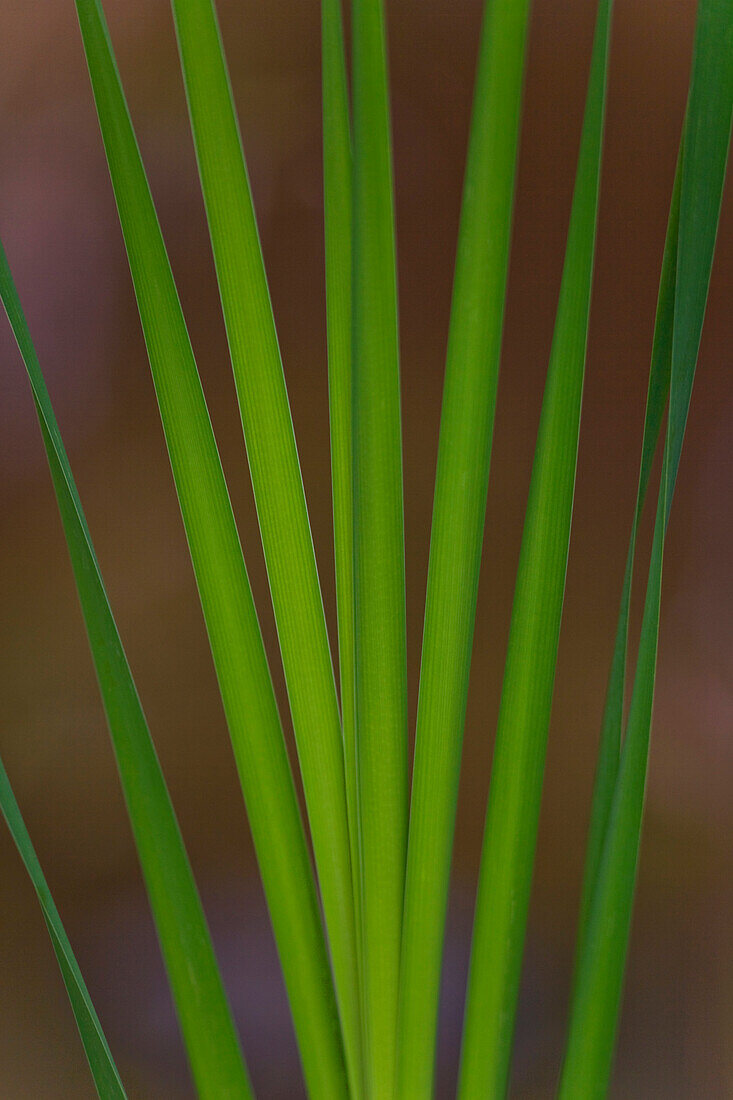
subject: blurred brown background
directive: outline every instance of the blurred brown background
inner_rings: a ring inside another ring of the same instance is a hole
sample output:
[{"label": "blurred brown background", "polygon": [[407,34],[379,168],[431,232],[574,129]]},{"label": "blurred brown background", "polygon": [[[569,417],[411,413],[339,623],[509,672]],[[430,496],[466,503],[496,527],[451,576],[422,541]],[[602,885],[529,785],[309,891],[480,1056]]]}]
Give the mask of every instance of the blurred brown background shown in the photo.
[{"label": "blurred brown background", "polygon": [[[159,424],[71,1],[0,5],[0,223],[85,505],[110,595],[200,882],[256,1085],[263,1098],[296,1097],[302,1092],[279,978]],[[572,949],[596,744],[635,490],[658,273],[690,61],[695,0],[617,0],[593,311],[565,612],[516,1053],[512,1096],[544,1097],[552,1094],[563,1041]],[[699,371],[667,551],[656,714],[641,869],[613,1096],[621,1098],[724,1098],[733,1095],[732,195],[727,189]],[[0,326],[0,749],[131,1096],[177,1099],[192,1096],[132,845],[24,371],[4,322]],[[553,322],[579,133],[594,6],[585,0],[534,0],[506,329],[455,856],[440,1049],[440,1096],[452,1094],[472,904],[520,531]],[[389,0],[402,336],[411,709],[414,716],[438,418],[463,161],[480,11],[480,0]],[[329,622],[334,625],[323,281],[318,2],[220,0],[219,7],[251,173],[300,450]],[[107,15],[214,419],[284,712],[281,675],[167,0],[107,0]],[[0,828],[0,1094],[6,1100],[94,1095],[42,917],[5,828]]]}]

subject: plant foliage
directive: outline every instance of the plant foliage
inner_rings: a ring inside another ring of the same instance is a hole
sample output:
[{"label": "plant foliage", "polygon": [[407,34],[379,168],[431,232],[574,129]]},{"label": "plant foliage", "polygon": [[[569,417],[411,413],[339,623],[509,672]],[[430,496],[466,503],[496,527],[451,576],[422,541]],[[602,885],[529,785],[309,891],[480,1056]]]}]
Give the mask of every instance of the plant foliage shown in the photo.
[{"label": "plant foliage", "polygon": [[[244,154],[213,0],[170,0],[303,783],[311,858],[240,541],[194,356],[99,0],[74,0],[178,500],[308,1088],[313,1100],[425,1098],[432,1096],[442,953],[499,371],[530,0],[486,0],[480,39],[447,347],[411,787],[409,782],[399,325],[385,0],[352,0],[350,70],[340,0],[321,0],[323,155],[329,400],[339,672],[337,691],[296,441]],[[562,1100],[605,1096],[609,1088],[633,906],[653,710],[665,540],[691,398],[722,199],[733,111],[733,0],[699,0],[690,86],[662,262],[638,485],[600,741],[579,917],[567,1041],[559,1083]],[[458,1090],[463,1100],[507,1094],[569,550],[595,251],[613,3],[599,0],[569,228],[519,559],[479,873]],[[249,1098],[253,1092],[177,821],[104,587],[92,540],[4,249],[0,245],[0,293],[29,378],[139,858],[196,1088],[203,1098]],[[0,806],[38,896],[99,1097],[118,1100],[126,1093],[1,761]],[[661,438],[663,445],[651,558],[628,716],[624,721],[631,593],[638,528]]]}]

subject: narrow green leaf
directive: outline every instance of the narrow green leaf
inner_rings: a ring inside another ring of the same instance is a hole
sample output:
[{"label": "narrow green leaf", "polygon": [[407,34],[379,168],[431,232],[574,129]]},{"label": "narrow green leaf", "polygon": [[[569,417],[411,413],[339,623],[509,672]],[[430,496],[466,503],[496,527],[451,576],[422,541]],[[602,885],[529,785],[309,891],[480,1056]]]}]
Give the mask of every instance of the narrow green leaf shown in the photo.
[{"label": "narrow green leaf", "polygon": [[529,8],[528,0],[487,0],[482,29],[463,196],[446,367],[435,492],[417,721],[402,938],[398,1048],[398,1094],[411,1097],[432,1096],[441,963],[464,725],[493,432],[507,274]]},{"label": "narrow green leaf", "polygon": [[660,282],[648,388],[637,498],[625,570],[617,631],[603,717],[587,847],[576,949],[576,965],[582,954],[589,907],[594,888],[618,771],[621,747],[632,579],[637,533],[669,393],[670,380],[680,198],[682,171],[682,147],[681,143],[670,209]]},{"label": "narrow green leaf", "polygon": [[97,1015],[22,817],[3,763],[0,757],[0,808],[37,894],[72,1007],[80,1035],[100,1100],[123,1100],[126,1095]]},{"label": "narrow green leaf", "polygon": [[569,543],[593,268],[612,3],[600,0],[564,267],[522,541],[495,747],[478,887],[458,1093],[463,1100],[506,1094],[541,796]]},{"label": "narrow green leaf", "polygon": [[700,342],[720,213],[730,140],[733,99],[733,0],[699,0],[688,115],[685,136],[671,376],[672,392],[676,399],[670,399],[668,436],[669,448],[667,475],[665,526],[668,522],[684,437]]},{"label": "narrow green leaf", "polygon": [[202,1097],[249,1097],[251,1091],[201,905],[173,809],[102,580],[92,542],[51,403],[3,248],[0,244],[0,293],[29,377],[69,551],[127,807],[176,1006],[195,1081]]},{"label": "narrow green leaf", "polygon": [[353,341],[352,346],[355,640],[357,767],[359,789],[364,1017],[368,1090],[373,1097],[392,1097],[395,1077],[399,963],[407,829],[407,719],[404,537],[398,325],[390,118],[383,0],[355,0],[352,6],[353,40]]},{"label": "narrow green leaf", "polygon": [[733,0],[700,0],[683,151],[667,435],[638,657],[626,734],[592,895],[588,905],[585,935],[578,963],[560,1095],[565,1100],[606,1096],[617,1029],[633,904],[648,762],[658,641],[664,541],[675,486],[699,348],[720,210],[733,114]]},{"label": "narrow green leaf", "polygon": [[285,674],[328,935],[350,1076],[355,1082],[359,1073],[359,1017],[356,936],[341,724],[317,569],[289,404],[249,184],[213,0],[172,0],[185,86],[203,192]]},{"label": "narrow green leaf", "polygon": [[132,127],[99,0],[76,0],[83,40],[165,434],[209,638],[287,988],[308,1087],[317,1096],[344,1096],[347,1087],[336,1005],[311,868],[272,685],[231,506],[198,373],[157,218]]},{"label": "narrow green leaf", "polygon": [[354,667],[353,486],[352,481],[352,373],[351,369],[352,307],[352,158],[348,89],[341,0],[322,0],[322,62],[324,213],[330,435],[341,708],[348,817],[355,905],[357,941],[360,959],[360,899]]}]

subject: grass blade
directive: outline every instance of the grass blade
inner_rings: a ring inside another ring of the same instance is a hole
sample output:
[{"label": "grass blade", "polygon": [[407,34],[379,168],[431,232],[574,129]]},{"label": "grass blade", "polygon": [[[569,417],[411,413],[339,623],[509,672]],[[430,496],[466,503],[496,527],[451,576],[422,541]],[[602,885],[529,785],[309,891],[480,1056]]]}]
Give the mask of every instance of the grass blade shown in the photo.
[{"label": "grass blade", "polygon": [[[324,217],[331,460],[341,708],[347,804],[356,918],[360,915],[358,811],[354,669],[354,616],[351,339],[352,297],[352,155],[348,91],[341,0],[322,0],[322,66]],[[360,919],[356,921],[356,932],[360,959]]]},{"label": "grass blade", "polygon": [[618,772],[621,747],[632,579],[637,534],[668,397],[670,382],[682,160],[681,144],[670,208],[659,289],[642,446],[642,454],[636,504],[625,570],[617,631],[602,723],[598,762],[594,787],[576,947],[576,965],[582,954],[589,907],[594,889]]},{"label": "grass blade", "polygon": [[116,67],[103,13],[98,0],[76,0],[83,40],[168,449],[222,697],[287,988],[308,1087],[316,1096],[343,1096],[346,1091],[345,1067],[331,974],[322,931],[312,873],[273,690],[233,514],[188,334]]},{"label": "grass blade", "polygon": [[0,808],[37,894],[69,997],[85,1052],[100,1100],[124,1100],[126,1095],[103,1031],[36,854],[9,781],[3,762],[0,757]]},{"label": "grass blade", "polygon": [[418,708],[402,936],[398,1046],[398,1093],[410,1097],[432,1096],[442,950],[484,522],[500,356],[529,7],[528,0],[488,0],[484,14],[465,179],[447,357],[435,493]]},{"label": "grass blade", "polygon": [[612,3],[600,0],[564,267],[518,567],[479,878],[466,1009],[459,1089],[461,1100],[505,1095],[509,1076],[512,1041],[541,796],[569,543],[593,267]]},{"label": "grass blade", "polygon": [[0,244],[0,293],[29,377],[69,551],[127,807],[178,1015],[197,1087],[202,1097],[249,1097],[251,1092],[204,916],[175,815],[106,594],[84,514],[49,397],[3,248]]},{"label": "grass blade", "polygon": [[633,902],[648,761],[658,641],[664,541],[674,491],[697,360],[721,204],[733,111],[733,3],[729,0],[700,0],[683,152],[667,435],[639,650],[626,734],[593,891],[588,907],[585,937],[578,963],[560,1096],[572,1100],[576,1097],[603,1097],[607,1093],[618,1021]]},{"label": "grass blade", "polygon": [[348,1064],[353,1081],[359,1076],[359,1014],[355,920],[341,724],[317,569],[292,421],[249,184],[213,0],[172,0],[190,116],[259,521],[289,697],[334,972]]},{"label": "grass blade", "polygon": [[375,1098],[392,1096],[396,1066],[396,1022],[407,825],[407,720],[404,539],[398,325],[390,121],[385,26],[382,0],[355,0],[352,7],[353,39],[353,342],[352,346],[355,641],[357,756],[359,790],[364,1018],[368,1090]]}]

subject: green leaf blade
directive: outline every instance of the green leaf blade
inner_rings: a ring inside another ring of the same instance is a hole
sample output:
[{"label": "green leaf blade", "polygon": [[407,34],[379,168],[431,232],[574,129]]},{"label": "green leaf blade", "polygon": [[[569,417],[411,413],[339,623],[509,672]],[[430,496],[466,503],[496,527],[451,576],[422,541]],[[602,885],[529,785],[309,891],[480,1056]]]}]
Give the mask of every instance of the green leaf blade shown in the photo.
[{"label": "green leaf blade", "polygon": [[491,453],[509,253],[529,3],[512,0],[488,0],[483,22],[465,178],[447,356],[436,481],[417,720],[402,940],[398,1050],[398,1093],[410,1097],[432,1096],[441,962],[461,755]]},{"label": "green leaf blade", "polygon": [[733,100],[733,0],[699,0],[688,113],[685,130],[685,153],[683,169],[671,381],[676,400],[670,401],[669,454],[666,517],[668,523],[689,408],[707,298],[730,143],[731,107]]},{"label": "green leaf blade", "polygon": [[407,824],[407,713],[404,536],[398,322],[390,122],[384,14],[382,0],[355,0],[352,9],[353,51],[353,307],[352,324],[354,569],[357,762],[359,789],[364,1020],[367,1085],[371,1095],[388,1098],[393,1093],[396,1068],[396,1021]]},{"label": "green leaf blade", "polygon": [[325,917],[351,1080],[359,1077],[360,1038],[356,932],[341,723],[315,557],[294,432],[247,173],[215,11],[211,0],[173,0],[172,4],[192,128],[246,445],[286,680]]},{"label": "green leaf blade", "polygon": [[607,1093],[629,931],[641,825],[658,640],[662,569],[664,493],[660,493],[635,682],[625,740],[593,893],[588,906],[585,935],[576,977],[569,1034],[559,1092],[564,1100],[581,1096],[602,1098]]},{"label": "green leaf blade", "polygon": [[671,342],[670,395],[666,442],[637,664],[628,721],[610,812],[587,910],[585,930],[578,959],[560,1093],[563,1100],[574,1100],[576,1096],[603,1097],[607,1093],[615,1044],[632,914],[648,763],[657,658],[664,544],[692,391],[712,265],[733,117],[733,4],[728,0],[700,0],[681,165],[681,187],[673,320],[670,328],[667,305],[666,342]]},{"label": "green leaf blade", "polygon": [[336,1002],[309,857],[273,689],[235,522],[192,349],[119,78],[99,0],[76,0],[86,55],[168,449],[216,671],[286,985],[308,1088],[316,1095],[343,1097],[347,1088]]},{"label": "green leaf blade", "polygon": [[561,287],[519,561],[502,696],[498,722],[477,895],[459,1086],[461,1100],[505,1095],[508,1084],[511,1050],[542,787],[569,544],[594,253],[612,4],[601,0],[598,10],[584,122]]},{"label": "green leaf blade", "polygon": [[85,1052],[100,1100],[125,1100],[126,1094],[103,1031],[36,854],[16,800],[3,762],[0,757],[0,808],[37,894],[67,991]]},{"label": "green leaf blade", "polygon": [[52,407],[4,251],[0,245],[0,293],[28,373],[71,560],[125,798],[161,946],[195,1080],[203,1096],[249,1097],[251,1092],[201,904],[170,799],[103,584],[94,549]]},{"label": "green leaf blade", "polygon": [[617,778],[621,751],[633,566],[638,528],[648,487],[653,460],[660,434],[670,386],[673,326],[683,147],[681,143],[678,159],[663,256],[648,388],[636,505],[626,562],[617,630],[603,716],[581,896],[580,916],[576,941],[576,965],[582,954],[589,910],[595,885]]},{"label": "green leaf blade", "polygon": [[361,915],[359,858],[358,792],[356,746],[354,623],[352,392],[351,344],[352,334],[352,153],[349,99],[341,0],[321,0],[324,206],[324,226],[331,461],[341,709],[347,801],[359,966],[361,958]]}]

